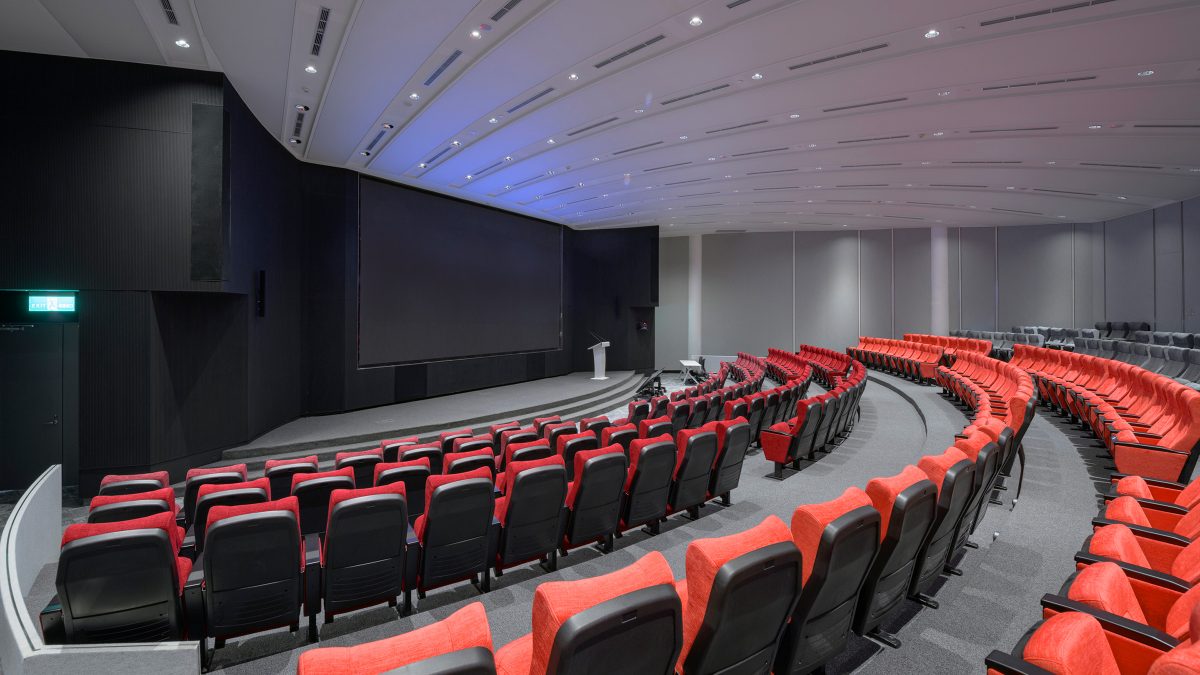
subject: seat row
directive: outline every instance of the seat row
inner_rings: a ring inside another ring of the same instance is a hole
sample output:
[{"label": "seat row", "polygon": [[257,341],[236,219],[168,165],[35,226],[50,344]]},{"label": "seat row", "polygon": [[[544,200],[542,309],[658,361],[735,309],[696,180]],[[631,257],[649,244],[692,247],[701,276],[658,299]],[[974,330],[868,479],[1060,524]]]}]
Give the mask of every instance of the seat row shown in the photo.
[{"label": "seat row", "polygon": [[846,377],[832,376],[835,380],[832,387],[822,394],[799,400],[791,410],[792,415],[771,425],[762,425],[758,438],[765,458],[774,464],[773,479],[783,480],[785,468],[789,465],[795,470],[800,469],[800,460],[815,461],[817,452],[828,452],[851,432],[858,415],[861,397],[866,385],[866,371],[862,364],[854,361]]},{"label": "seat row", "polygon": [[1129,363],[1171,378],[1180,383],[1195,388],[1200,387],[1200,348],[1186,348],[1178,346],[1166,346],[1141,342],[1118,341],[1103,339],[1080,339],[1075,341],[1073,352]]},{"label": "seat row", "polygon": [[945,351],[943,346],[910,341],[860,336],[858,345],[847,349],[847,354],[870,367],[889,372],[922,383],[932,382],[936,373],[936,367],[942,361]]},{"label": "seat row", "polygon": [[902,337],[907,341],[942,346],[944,351],[952,357],[961,352],[973,352],[985,354],[991,353],[992,345],[990,340],[936,335],[930,335],[907,333]]},{"label": "seat row", "polygon": [[820,383],[828,388],[833,386],[834,376],[845,377],[852,366],[852,359],[846,355],[838,351],[825,348],[802,344],[796,353],[796,357],[810,364],[813,369],[814,376]]},{"label": "seat row", "polygon": [[950,335],[977,339],[988,340],[992,341],[992,355],[1006,360],[1011,357],[1012,348],[1016,344],[1024,344],[1043,347],[1046,343],[1046,338],[1039,334],[1034,333],[963,330],[952,330]]},{"label": "seat row", "polygon": [[1200,392],[1132,364],[1078,353],[1018,346],[1011,363],[1034,376],[1044,404],[1059,414],[1068,417],[1096,436],[1113,459],[1119,472],[1167,480],[1187,480],[1192,473],[1200,447]]}]

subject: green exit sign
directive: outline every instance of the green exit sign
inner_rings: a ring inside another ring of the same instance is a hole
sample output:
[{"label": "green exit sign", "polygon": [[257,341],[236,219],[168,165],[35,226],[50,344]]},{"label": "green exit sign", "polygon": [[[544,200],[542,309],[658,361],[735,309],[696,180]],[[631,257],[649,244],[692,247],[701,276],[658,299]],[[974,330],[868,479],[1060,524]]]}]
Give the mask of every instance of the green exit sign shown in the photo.
[{"label": "green exit sign", "polygon": [[28,296],[28,312],[76,312],[76,299],[74,295],[34,295],[32,294]]}]

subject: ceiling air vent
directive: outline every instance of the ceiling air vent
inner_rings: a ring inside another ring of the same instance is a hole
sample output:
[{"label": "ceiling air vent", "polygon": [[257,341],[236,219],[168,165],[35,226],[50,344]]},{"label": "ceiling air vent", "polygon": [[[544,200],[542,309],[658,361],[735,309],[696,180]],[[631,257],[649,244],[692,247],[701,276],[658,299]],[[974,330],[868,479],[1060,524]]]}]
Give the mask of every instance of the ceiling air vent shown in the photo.
[{"label": "ceiling air vent", "polygon": [[800,170],[795,168],[791,168],[789,169],[767,170],[747,172],[746,175],[760,175],[795,172]]},{"label": "ceiling air vent", "polygon": [[593,196],[565,203],[567,205],[571,205],[585,202],[593,200],[600,198],[599,196]]},{"label": "ceiling air vent", "polygon": [[720,203],[712,203],[710,204],[705,204],[689,205],[683,208],[705,208],[723,206],[726,204]]},{"label": "ceiling air vent", "polygon": [[436,161],[452,150],[452,146],[448,146],[424,162],[427,166],[432,165]]},{"label": "ceiling air vent", "polygon": [[753,188],[754,191],[783,190],[792,189],[800,189],[800,186],[779,186],[775,187],[765,187]]},{"label": "ceiling air vent", "polygon": [[510,0],[489,18],[494,22],[498,21],[517,6],[522,0]]},{"label": "ceiling air vent", "polygon": [[1086,81],[1098,79],[1096,76],[1082,76],[1080,77],[1068,78],[1029,82],[1006,85],[996,85],[984,87],[980,91],[988,91],[1010,89],[1038,86]]},{"label": "ceiling air vent", "polygon": [[751,203],[758,204],[773,204],[790,203],[794,203],[796,200],[756,200]]},{"label": "ceiling air vent", "polygon": [[845,184],[843,185],[836,185],[835,188],[854,188],[877,187],[887,187],[889,184]]},{"label": "ceiling air vent", "polygon": [[900,166],[903,164],[899,162],[892,163],[880,163],[864,164],[842,165],[841,168],[864,168],[883,167]]},{"label": "ceiling air vent", "polygon": [[925,205],[930,206],[951,207],[955,206],[954,204],[946,203],[925,202],[921,201],[909,201],[905,204],[914,205]]},{"label": "ceiling air vent", "polygon": [[545,197],[561,193],[576,188],[572,185],[549,192],[545,193],[543,196]]},{"label": "ceiling air vent", "polygon": [[891,140],[904,139],[910,137],[907,135],[896,135],[898,136],[878,137],[846,140],[838,141],[838,144],[845,144],[865,142],[869,142]]},{"label": "ceiling air vent", "polygon": [[530,104],[555,90],[555,87],[549,87],[542,91],[519,103],[505,112],[510,114],[513,113]]},{"label": "ceiling air vent", "polygon": [[919,217],[906,216],[888,215],[883,215],[884,218],[899,219],[917,221],[922,221],[926,219]]},{"label": "ceiling air vent", "polygon": [[688,197],[704,196],[716,194],[720,194],[720,191],[711,191],[707,192],[695,193],[681,194],[677,196],[681,198]]},{"label": "ceiling air vent", "polygon": [[368,145],[365,149],[368,153],[372,151],[386,133],[386,130],[380,130]]},{"label": "ceiling air vent", "polygon": [[542,174],[537,174],[521,181],[513,184],[513,187],[517,187],[531,182],[536,180],[542,177]]},{"label": "ceiling air vent", "polygon": [[929,184],[929,187],[956,188],[981,189],[985,189],[989,186],[983,185],[961,184]]},{"label": "ceiling air vent", "polygon": [[958,161],[951,161],[951,164],[975,165],[984,164],[1021,164],[1021,161],[1011,160],[962,160]]},{"label": "ceiling air vent", "polygon": [[1058,194],[1063,194],[1085,196],[1097,196],[1097,194],[1095,193],[1072,191],[1051,189],[1033,188],[1033,191],[1038,192]]},{"label": "ceiling air vent", "polygon": [[604,206],[587,209],[583,212],[591,212],[608,209],[615,207],[617,205],[607,205],[609,206]]},{"label": "ceiling air vent", "polygon": [[680,181],[670,182],[664,183],[664,186],[673,186],[701,182],[711,180],[711,178],[699,178],[695,179],[685,180]]},{"label": "ceiling air vent", "polygon": [[788,150],[788,147],[780,147],[774,148],[740,153],[736,153],[729,156],[733,157],[743,157]]},{"label": "ceiling air vent", "polygon": [[665,35],[661,34],[649,39],[644,42],[629,48],[621,52],[599,62],[593,65],[597,69],[602,68],[616,61],[626,57],[658,42],[665,39]]},{"label": "ceiling air vent", "polygon": [[754,126],[768,122],[770,120],[761,120],[757,121],[751,122],[728,127],[713,130],[705,132],[707,134],[712,134]]},{"label": "ceiling air vent", "polygon": [[1012,16],[1002,17],[979,22],[980,27],[986,27],[998,24],[1041,16],[1094,6],[1104,4],[1115,1],[1116,0],[1089,0],[1091,1],[1078,2],[1045,9],[1028,12]]},{"label": "ceiling air vent", "polygon": [[789,70],[795,70],[820,64],[885,48],[890,45],[887,43],[881,43],[860,49],[844,52],[839,54],[789,66]]},{"label": "ceiling air vent", "polygon": [[689,165],[693,163],[690,161],[681,162],[665,165],[643,169],[642,172],[649,172],[664,169],[671,168]]},{"label": "ceiling air vent", "polygon": [[752,0],[734,0],[734,1],[726,4],[727,9],[732,9],[747,3]]},{"label": "ceiling air vent", "polygon": [[460,57],[463,53],[461,50],[456,50],[449,56],[443,62],[424,82],[424,86],[429,86],[449,68],[456,59]]},{"label": "ceiling air vent", "polygon": [[1193,129],[1200,128],[1200,124],[1134,124],[1133,127],[1136,128],[1171,129]]},{"label": "ceiling air vent", "polygon": [[292,136],[297,137],[301,135],[306,114],[306,113],[302,111],[297,113],[294,125]]},{"label": "ceiling air vent", "polygon": [[828,199],[827,202],[830,203],[862,204],[866,204],[875,203],[871,200],[862,200],[840,199]]},{"label": "ceiling air vent", "polygon": [[714,232],[725,234],[741,233],[745,233],[748,231],[745,229],[718,229]]},{"label": "ceiling air vent", "polygon": [[660,102],[660,105],[667,105],[692,98],[727,88],[731,85],[727,84],[722,84],[717,86],[716,86],[689,94],[665,100]]},{"label": "ceiling air vent", "polygon": [[1046,214],[1036,212],[1021,210],[1000,208],[996,207],[991,207],[993,211],[1007,212],[1041,216]]},{"label": "ceiling air vent", "polygon": [[968,131],[973,134],[979,133],[1004,133],[1019,132],[1042,131],[1056,130],[1060,128],[1056,126],[1048,126],[1044,127],[1010,128],[970,130]]},{"label": "ceiling air vent", "polygon": [[831,216],[851,216],[855,214],[847,212],[814,212],[814,215]]},{"label": "ceiling air vent", "polygon": [[1110,163],[1088,162],[1080,162],[1079,166],[1090,166],[1114,168],[1148,169],[1162,169],[1162,166],[1146,165],[1134,165]]},{"label": "ceiling air vent", "polygon": [[610,123],[619,119],[618,117],[612,117],[574,131],[567,133],[567,137],[572,137]]},{"label": "ceiling air vent", "polygon": [[161,6],[169,24],[174,25],[179,25],[175,10],[174,10],[170,0],[160,0]]},{"label": "ceiling air vent", "polygon": [[330,9],[326,7],[321,7],[319,17],[310,50],[311,56],[318,56],[320,53],[330,14]]},{"label": "ceiling air vent", "polygon": [[478,176],[483,174],[503,164],[503,161],[498,161],[488,166],[474,172],[473,176]]},{"label": "ceiling air vent", "polygon": [[663,144],[663,140],[642,145],[636,146],[613,152],[612,155],[616,156],[627,153]]},{"label": "ceiling air vent", "polygon": [[822,110],[826,113],[849,110],[893,103],[907,101],[907,97],[900,97],[891,99],[843,106],[836,107]]}]

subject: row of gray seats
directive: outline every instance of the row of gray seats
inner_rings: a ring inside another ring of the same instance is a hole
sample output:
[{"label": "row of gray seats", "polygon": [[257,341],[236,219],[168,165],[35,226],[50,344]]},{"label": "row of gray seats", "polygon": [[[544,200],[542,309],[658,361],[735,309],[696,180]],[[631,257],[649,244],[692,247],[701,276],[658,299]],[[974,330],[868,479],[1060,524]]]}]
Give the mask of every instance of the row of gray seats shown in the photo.
[{"label": "row of gray seats", "polygon": [[[1015,326],[1014,332],[1034,333],[1044,335],[1049,346],[1073,345],[1076,338],[1090,338],[1124,340],[1164,346],[1173,346],[1187,349],[1200,347],[1200,334],[1195,334],[1182,332],[1150,331],[1149,324],[1143,323],[1135,324],[1129,323],[1122,326],[1139,327],[1131,331],[1120,330],[1109,335],[1099,328],[1093,329],[1063,328],[1040,326]],[[1097,327],[1111,324],[1097,322]]]},{"label": "row of gray seats", "polygon": [[971,330],[952,330],[950,336],[988,340],[992,342],[994,350],[1011,352],[1013,344],[1022,344],[1040,347],[1046,345],[1046,337],[1036,333],[980,331]]},{"label": "row of gray seats", "polygon": [[1200,350],[1169,345],[1154,344],[1106,339],[1080,338],[1075,341],[1075,352],[1126,362],[1174,379],[1195,389],[1200,389]]}]

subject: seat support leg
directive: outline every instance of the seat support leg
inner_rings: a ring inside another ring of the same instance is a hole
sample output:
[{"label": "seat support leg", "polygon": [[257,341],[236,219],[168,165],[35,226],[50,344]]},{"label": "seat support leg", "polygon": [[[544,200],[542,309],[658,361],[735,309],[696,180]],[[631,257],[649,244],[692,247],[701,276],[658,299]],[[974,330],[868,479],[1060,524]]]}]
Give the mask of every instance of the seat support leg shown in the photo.
[{"label": "seat support leg", "polygon": [[923,593],[917,593],[916,595],[908,596],[914,601],[930,609],[938,609],[939,604],[933,597]]},{"label": "seat support leg", "polygon": [[885,631],[878,627],[876,627],[867,634],[868,637],[894,649],[898,649],[901,645],[901,641],[894,635]]}]

